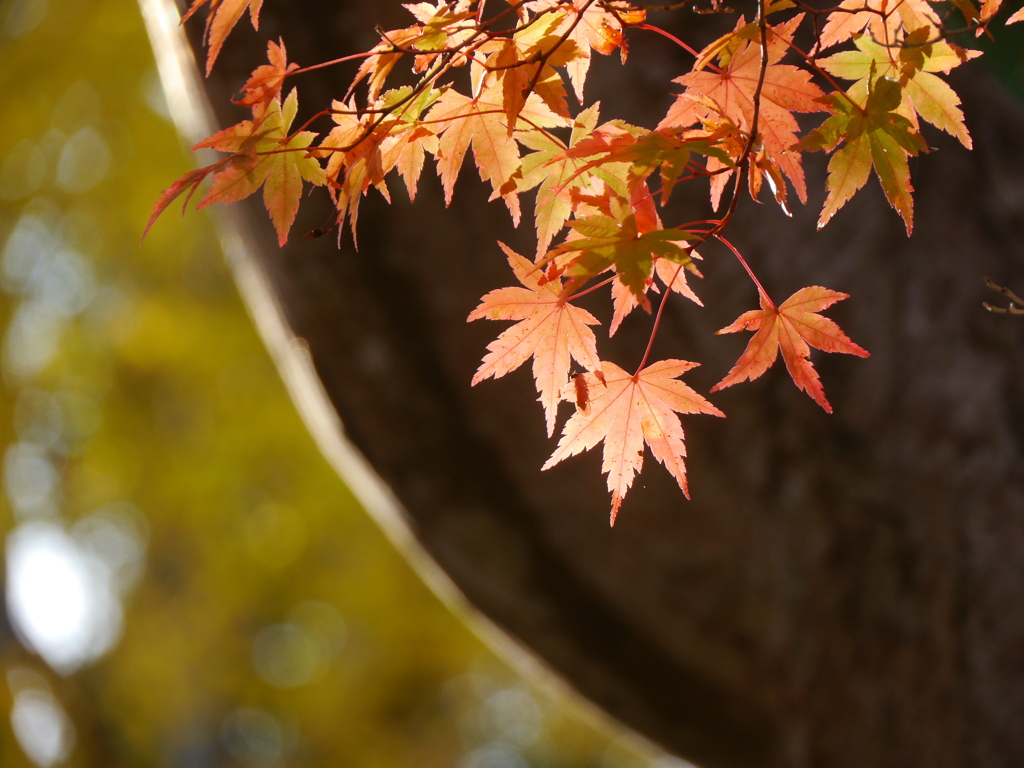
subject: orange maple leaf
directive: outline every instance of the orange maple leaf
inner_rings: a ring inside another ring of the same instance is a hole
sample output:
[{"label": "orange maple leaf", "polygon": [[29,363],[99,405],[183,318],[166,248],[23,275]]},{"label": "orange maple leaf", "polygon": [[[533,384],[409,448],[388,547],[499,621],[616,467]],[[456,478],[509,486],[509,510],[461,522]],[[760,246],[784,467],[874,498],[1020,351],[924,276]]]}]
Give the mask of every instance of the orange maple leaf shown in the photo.
[{"label": "orange maple leaf", "polygon": [[355,102],[344,103],[334,100],[332,118],[337,125],[319,147],[329,156],[326,171],[339,215],[339,225],[343,225],[346,217],[350,223],[354,243],[358,243],[356,234],[359,202],[372,186],[378,189],[389,203],[391,199],[384,177],[396,166],[404,181],[411,201],[415,199],[418,181],[424,164],[426,152],[436,153],[438,144],[434,124],[423,124],[420,119],[421,113],[438,98],[440,91],[425,87],[418,95],[408,86],[385,93],[372,104],[373,110],[359,118]]},{"label": "orange maple leaf", "polygon": [[[677,413],[705,413],[721,417],[725,414],[677,378],[699,364],[675,359],[657,361],[635,375],[631,375],[613,363],[603,362],[600,370],[585,374],[584,379],[589,396],[589,403],[573,415],[566,424],[557,448],[542,468],[546,470],[565,459],[594,447],[603,440],[603,471],[608,474],[608,489],[612,493],[611,522],[613,526],[624,496],[642,467],[645,443],[676,479],[684,494],[689,498],[684,459],[686,453],[682,426]],[[574,388],[569,388],[565,399],[575,399]]]},{"label": "orange maple leaf", "polygon": [[475,49],[472,76],[474,83],[479,83],[482,89],[500,88],[510,135],[530,93],[536,93],[553,112],[565,118],[569,118],[565,88],[562,78],[554,68],[564,66],[582,55],[574,42],[562,40],[553,31],[560,17],[554,13],[539,18],[533,23],[525,26],[509,38],[495,38],[485,42]]},{"label": "orange maple leaf", "polygon": [[[427,115],[427,121],[438,125],[438,134],[443,131],[437,151],[437,168],[445,193],[446,204],[451,202],[454,186],[467,151],[472,144],[474,158],[482,181],[491,181],[493,193],[490,199],[503,198],[511,213],[514,223],[518,225],[520,214],[517,186],[522,175],[518,145],[509,135],[504,104],[504,95],[499,87],[485,88],[476,98],[470,98],[452,89],[443,94]],[[528,120],[531,127],[545,128],[572,125],[568,119],[557,115],[535,94],[530,94],[519,116]]]},{"label": "orange maple leaf", "polygon": [[818,48],[822,50],[847,41],[855,34],[868,30],[870,38],[885,46],[898,45],[902,32],[911,32],[918,29],[933,28],[939,26],[939,18],[927,0],[843,0],[829,16],[820,34]]},{"label": "orange maple leaf", "polygon": [[[801,201],[806,203],[806,183],[799,152],[791,152],[799,127],[792,112],[817,112],[825,109],[818,100],[825,94],[812,81],[809,71],[795,66],[778,64],[788,49],[789,41],[804,15],[800,14],[783,24],[769,28],[767,66],[762,87],[757,129],[765,152],[791,181]],[[657,129],[673,127],[685,128],[699,121],[715,121],[715,115],[707,105],[709,100],[720,107],[721,114],[746,131],[751,130],[754,114],[754,97],[760,77],[761,51],[760,43],[743,40],[719,72],[702,71],[692,72],[674,80],[688,88],[671,107]],[[716,208],[731,173],[719,173],[712,181],[712,199]],[[724,165],[709,163],[709,169],[716,170]],[[736,29],[741,31],[745,26],[742,18]]]},{"label": "orange maple leaf", "polygon": [[287,53],[282,39],[279,44],[272,41],[268,41],[268,58],[269,64],[262,65],[256,68],[242,89],[244,96],[234,102],[243,106],[249,106],[268,103],[280,93],[283,87],[285,79],[289,73],[299,68],[297,64],[287,62]]},{"label": "orange maple leaf", "polygon": [[[696,275],[702,276],[694,264],[684,265],[659,257],[654,263],[654,274],[672,291],[687,297],[699,306],[704,305],[687,283],[685,274],[688,269]],[[640,304],[634,292],[617,277],[612,283],[613,317],[609,327],[609,336],[614,336],[624,319]],[[657,286],[653,278],[648,278],[648,287],[658,292]],[[700,260],[701,256],[694,250],[690,250],[690,258]]]},{"label": "orange maple leaf", "polygon": [[712,388],[713,392],[746,380],[755,380],[774,364],[780,349],[789,372],[798,388],[806,392],[827,412],[832,413],[832,408],[826,399],[818,374],[809,360],[810,346],[828,352],[838,352],[869,358],[869,353],[849,339],[834,321],[816,314],[849,295],[813,285],[799,290],[777,308],[765,293],[760,294],[761,309],[746,312],[730,325],[718,331],[718,334],[749,330],[757,331],[738,361],[725,378]]},{"label": "orange maple leaf", "polygon": [[575,42],[580,52],[580,56],[567,63],[566,68],[579,102],[583,104],[583,92],[593,50],[605,55],[611,54],[616,48],[621,48],[622,62],[626,60],[627,48],[623,33],[623,24],[632,25],[643,23],[647,12],[614,0],[606,3],[591,2],[587,0],[572,0],[571,5],[561,3],[557,0],[532,0],[523,6],[537,15],[548,12],[563,13],[564,17],[551,33],[556,36],[568,33],[568,39]]},{"label": "orange maple leaf", "polygon": [[[517,186],[520,192],[538,187],[535,208],[535,223],[538,241],[537,252],[538,258],[545,253],[554,237],[563,227],[572,210],[572,191],[582,189],[591,177],[579,171],[585,161],[576,161],[565,155],[566,147],[560,140],[548,131],[521,131],[516,138],[525,146],[536,151],[524,156],[521,162],[522,175]],[[599,113],[599,101],[580,113],[575,119],[569,144],[573,146],[595,128]]]},{"label": "orange maple leaf", "polygon": [[182,18],[181,23],[185,22],[203,5],[210,1],[210,11],[207,19],[205,35],[208,47],[206,74],[208,76],[226,38],[248,7],[254,29],[258,30],[259,16],[263,0],[196,0]]},{"label": "orange maple leaf", "polygon": [[208,175],[224,165],[231,158],[226,158],[215,164],[188,172],[174,182],[172,186],[162,192],[160,198],[155,202],[149,219],[143,233],[142,237],[143,241],[157,219],[170,204],[181,195],[187,192],[182,209],[183,216],[189,201]]},{"label": "orange maple leaf", "polygon": [[600,366],[594,333],[587,327],[599,323],[589,312],[569,304],[562,295],[562,279],[556,279],[542,283],[544,273],[530,261],[499,242],[515,274],[524,287],[508,287],[491,291],[482,298],[481,303],[468,317],[467,322],[483,318],[521,321],[506,330],[488,345],[488,353],[471,381],[473,385],[489,377],[498,378],[517,368],[532,356],[534,378],[546,416],[548,436],[553,434],[557,408],[563,389],[568,383],[571,357],[590,371]]}]

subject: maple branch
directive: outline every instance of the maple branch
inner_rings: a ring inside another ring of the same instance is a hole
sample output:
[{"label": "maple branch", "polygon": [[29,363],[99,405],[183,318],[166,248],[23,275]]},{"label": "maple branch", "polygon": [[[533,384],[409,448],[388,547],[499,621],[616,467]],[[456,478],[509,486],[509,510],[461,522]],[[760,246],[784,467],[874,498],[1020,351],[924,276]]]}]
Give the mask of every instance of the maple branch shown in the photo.
[{"label": "maple branch", "polygon": [[993,305],[988,302],[983,302],[983,307],[990,312],[998,314],[1024,316],[1024,300],[1007,287],[1001,286],[996,283],[989,278],[985,276],[984,281],[987,287],[1000,293],[1009,299],[1009,303],[1007,307],[1000,307]]},{"label": "maple branch", "polygon": [[718,234],[713,236],[730,249],[739,261],[755,284],[760,294],[768,303],[772,309],[776,308],[773,302],[747,262],[733,244]]},{"label": "maple branch", "polygon": [[572,294],[564,299],[566,302],[575,300],[611,283],[615,280],[616,275],[612,275],[612,276],[588,288]]},{"label": "maple branch", "polygon": [[[737,162],[736,180],[728,209],[722,219],[696,243],[691,247],[695,247],[713,237],[726,244],[734,253],[768,303],[775,307],[747,262],[731,244],[719,235],[728,224],[735,213],[741,191],[747,164],[755,143],[760,115],[761,96],[769,63],[767,39],[768,34],[764,0],[759,0],[758,9],[758,22],[760,38],[761,56],[758,80],[752,98],[754,108],[751,121],[750,134],[742,154]],[[638,375],[644,367],[652,349],[666,302],[671,292],[671,287],[679,273],[680,265],[669,284],[670,288],[662,295],[645,352],[641,362],[634,376]]]},{"label": "maple branch", "polygon": [[297,129],[293,134],[298,133],[307,129],[308,129],[311,124],[320,118],[331,114],[335,114],[339,111],[331,109],[327,109],[317,113],[310,118]]},{"label": "maple branch", "polygon": [[[657,33],[670,40],[685,50],[696,58],[699,58],[700,53],[675,36],[665,30],[653,25],[642,23],[635,26],[636,28]],[[721,69],[715,65],[709,64],[712,69],[720,73]]]},{"label": "maple branch", "polygon": [[736,164],[737,168],[736,179],[728,208],[720,223],[709,236],[716,236],[723,230],[731,220],[735,212],[741,192],[743,181],[747,171],[747,164],[757,136],[757,132],[760,115],[761,95],[768,67],[767,24],[764,9],[765,0],[758,0],[758,22],[760,35],[761,59],[758,80],[752,97],[753,111],[749,137],[742,153]]},{"label": "maple branch", "polygon": [[337,64],[357,59],[375,56],[390,52],[391,51],[369,51],[362,53],[349,55],[340,58],[301,68],[285,73],[285,77],[301,74],[316,70]]},{"label": "maple branch", "polygon": [[747,160],[753,148],[759,125],[761,102],[761,97],[769,63],[766,14],[765,13],[765,0],[759,0],[758,7],[758,19],[761,53],[761,60],[758,80],[752,97],[753,103],[753,113],[751,122],[750,135],[742,156],[737,164],[742,169]]},{"label": "maple branch", "polygon": [[[273,109],[276,122],[263,129],[266,112],[198,144],[233,153],[214,165],[186,174],[160,196],[146,229],[172,201],[187,193],[185,206],[207,175],[224,167],[201,206],[254,190],[252,168],[300,168],[305,181],[326,186],[335,204],[335,227],[356,222],[359,199],[375,185],[388,196],[384,181],[397,168],[412,198],[428,152],[434,157],[448,201],[470,144],[481,176],[507,204],[518,225],[518,194],[539,185],[535,210],[540,255],[528,260],[502,245],[521,284],[559,317],[575,316],[582,330],[569,354],[589,372],[575,376],[578,413],[587,407],[587,386],[608,385],[589,326],[598,320],[567,303],[614,283],[612,333],[637,305],[651,313],[652,291],[661,294],[642,358],[632,377],[609,361],[624,391],[643,393],[661,373],[645,371],[672,362],[675,378],[693,364],[667,360],[647,367],[670,293],[679,292],[700,304],[680,270],[700,275],[694,249],[715,238],[732,252],[757,288],[761,306],[722,331],[753,330],[757,317],[795,325],[798,305],[807,299],[823,308],[847,296],[821,288],[802,289],[776,307],[744,257],[725,236],[746,186],[754,200],[767,184],[785,210],[788,179],[801,199],[807,198],[795,113],[819,111],[826,102],[835,118],[805,146],[834,152],[820,228],[860,187],[834,185],[833,164],[863,172],[862,187],[872,164],[890,202],[911,226],[912,206],[906,157],[917,153],[918,137],[894,114],[907,81],[923,70],[932,53],[918,49],[963,32],[989,30],[969,0],[953,0],[968,20],[963,30],[949,28],[950,12],[932,11],[926,0],[864,0],[861,7],[812,8],[807,0],[758,0],[756,17],[700,51],[663,28],[646,22],[648,10],[732,13],[723,0],[661,0],[661,5],[612,0],[511,0],[485,21],[487,0],[407,4],[418,21],[401,30],[376,29],[381,39],[371,50],[300,69],[268,46],[270,66],[253,73],[245,96]],[[660,35],[698,59],[683,79],[686,89],[659,127],[649,131],[616,121],[600,126],[596,105],[576,117],[572,138],[561,139],[541,124],[568,128],[564,66],[580,100],[593,53],[627,52],[625,31],[634,26]],[[278,140],[295,118],[298,97],[282,121],[280,84],[285,78],[353,60],[362,62],[338,107],[319,112],[288,137]],[[857,42],[861,36],[886,50],[868,57],[885,69],[885,89],[868,76],[868,102],[861,108],[833,78],[860,67],[820,57],[824,45]],[[732,193],[721,217],[665,228],[660,217],[676,184],[710,177],[712,202],[718,212],[725,191]],[[548,378],[541,380],[539,347],[533,353],[536,379],[551,435],[572,362],[547,355]],[[782,350],[795,384],[830,411],[807,356]],[[767,14],[792,8],[803,9],[813,22],[814,43],[808,54],[793,44],[798,18],[769,26]],[[286,211],[265,199],[281,243],[287,238],[304,185],[287,193]],[[525,319],[493,291],[468,318]],[[581,450],[581,419],[574,416],[548,466]],[[1009,300],[1009,306],[983,305],[996,314],[1024,315],[1024,298],[986,279],[986,284]],[[640,463],[632,449],[630,475],[609,476],[614,515]],[[347,145],[308,147],[313,138],[305,129],[328,114],[338,126],[323,142]],[[824,318],[816,319],[840,352],[867,355]],[[715,390],[760,375],[765,371],[741,360]],[[953,98],[941,128],[970,143]],[[493,345],[473,381],[503,374]],[[211,34],[212,13],[205,30],[211,65],[227,32]],[[468,64],[475,93],[456,90],[456,68]],[[914,1],[924,7],[925,27],[913,23],[899,5]],[[672,472],[686,491],[681,432]],[[391,73],[412,55],[413,85]],[[547,105],[531,118],[522,115],[531,93]],[[698,84],[702,77],[722,88],[722,104]],[[791,49],[803,60],[797,67],[774,65]],[[226,0],[194,0],[186,18],[207,1],[216,14]],[[858,114],[874,121],[853,136],[850,126]],[[576,232],[553,249],[549,246],[566,224]],[[659,167],[662,207],[652,200]],[[264,162],[263,157],[291,152],[303,156]],[[514,339],[506,330],[497,339],[506,351]],[[260,0],[237,0],[250,7],[254,23]],[[828,83],[836,92],[825,97],[815,80]],[[999,0],[985,0],[982,11],[992,14]],[[670,466],[643,431],[657,458]],[[530,357],[516,353],[514,368]],[[321,226],[306,237],[330,231]],[[506,304],[498,315],[487,309]]]}]

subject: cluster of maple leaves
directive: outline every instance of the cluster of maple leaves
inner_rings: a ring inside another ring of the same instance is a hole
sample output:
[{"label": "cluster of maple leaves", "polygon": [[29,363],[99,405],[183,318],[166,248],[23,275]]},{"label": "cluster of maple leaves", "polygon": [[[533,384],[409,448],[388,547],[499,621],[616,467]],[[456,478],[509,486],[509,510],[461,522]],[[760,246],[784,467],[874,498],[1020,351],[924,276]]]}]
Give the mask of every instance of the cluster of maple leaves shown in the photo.
[{"label": "cluster of maple leaves", "polygon": [[[794,382],[828,412],[832,410],[809,358],[811,349],[868,356],[821,312],[847,295],[821,287],[804,287],[777,305],[724,234],[743,186],[757,200],[764,185],[788,214],[790,187],[802,204],[807,198],[802,152],[829,151],[827,194],[818,225],[824,226],[874,174],[910,234],[914,210],[907,158],[928,150],[919,128],[926,121],[972,147],[957,95],[940,76],[979,54],[950,42],[953,33],[986,33],[1002,1],[846,0],[824,12],[796,0],[758,0],[753,22],[740,15],[733,29],[699,52],[648,21],[648,10],[623,0],[510,0],[499,9],[485,8],[485,0],[441,0],[404,5],[416,22],[385,33],[373,50],[331,62],[359,61],[355,77],[345,94],[315,118],[334,121],[326,135],[292,127],[298,106],[296,89],[283,96],[287,80],[307,71],[288,61],[284,42],[268,44],[268,63],[255,69],[236,102],[251,109],[253,116],[197,144],[228,154],[220,162],[184,175],[157,200],[149,226],[178,195],[191,194],[212,174],[212,184],[198,205],[239,200],[261,189],[281,245],[286,242],[306,183],[326,187],[337,207],[339,228],[348,225],[355,236],[360,201],[373,187],[390,200],[386,177],[396,171],[412,200],[430,154],[449,202],[469,149],[480,174],[519,225],[522,193],[535,189],[536,252],[530,259],[500,244],[520,285],[492,290],[468,318],[516,321],[491,342],[472,383],[504,375],[530,360],[549,436],[554,434],[560,402],[576,403],[546,469],[603,441],[603,467],[612,497],[611,523],[642,464],[645,444],[687,493],[681,413],[724,414],[678,378],[697,363],[674,359],[649,362],[650,343],[634,373],[598,356],[594,316],[572,303],[577,296],[608,284],[614,308],[610,334],[636,306],[653,313],[652,342],[667,298],[675,292],[701,305],[686,276],[699,276],[697,248],[715,241],[736,255],[758,289],[760,306],[718,332],[755,331],[740,359],[712,391],[761,376],[781,355]],[[693,68],[674,80],[680,92],[662,121],[653,129],[599,119],[599,104],[586,105],[584,90],[593,53],[627,55],[626,32],[667,36],[694,56]],[[207,4],[208,74],[230,31],[247,9],[257,29],[262,0],[195,0],[184,19]],[[708,183],[716,219],[665,227],[659,213],[679,183]],[[660,9],[730,12],[724,0],[690,0]],[[825,113],[827,118],[803,136],[794,113]],[[413,70],[415,84],[387,88],[398,64]],[[795,42],[801,29],[810,29],[812,46],[804,51]],[[1005,23],[1024,20],[1023,8]],[[949,27],[955,8],[960,29]],[[584,372],[570,376],[574,361]]]}]

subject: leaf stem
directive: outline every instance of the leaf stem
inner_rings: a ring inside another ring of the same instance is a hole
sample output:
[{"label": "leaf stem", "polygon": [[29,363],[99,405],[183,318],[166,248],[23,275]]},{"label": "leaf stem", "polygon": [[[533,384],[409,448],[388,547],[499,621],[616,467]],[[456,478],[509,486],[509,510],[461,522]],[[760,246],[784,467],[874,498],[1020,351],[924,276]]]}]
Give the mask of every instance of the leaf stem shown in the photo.
[{"label": "leaf stem", "polygon": [[329,61],[293,70],[285,74],[285,77],[290,77],[296,75],[305,73],[348,61],[380,55],[383,53],[388,53],[391,51],[371,51],[350,55]]},{"label": "leaf stem", "polygon": [[714,234],[715,238],[728,247],[733,253],[739,261],[755,284],[760,294],[774,310],[775,305],[745,259],[731,243],[719,234]]},{"label": "leaf stem", "polygon": [[[654,32],[668,39],[685,50],[696,58],[700,56],[699,52],[677,37],[659,27],[645,23],[634,25],[635,28]],[[721,71],[717,66],[709,65],[716,71]]]},{"label": "leaf stem", "polygon": [[658,308],[650,336],[643,356],[639,365],[633,375],[634,379],[638,376],[645,366],[653,347],[654,342],[667,301],[672,292],[672,287],[684,265],[679,264],[660,299]]},{"label": "leaf stem", "polygon": [[573,294],[566,298],[565,301],[572,301],[588,294],[602,287],[611,283],[615,279],[615,275],[612,276],[588,288]]}]

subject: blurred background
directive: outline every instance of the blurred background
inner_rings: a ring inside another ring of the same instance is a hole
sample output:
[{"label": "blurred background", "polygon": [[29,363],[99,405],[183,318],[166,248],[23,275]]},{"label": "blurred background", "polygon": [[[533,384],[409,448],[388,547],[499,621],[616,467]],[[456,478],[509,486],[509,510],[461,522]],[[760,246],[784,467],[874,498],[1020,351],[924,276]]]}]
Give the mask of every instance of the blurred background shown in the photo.
[{"label": "blurred background", "polygon": [[327,766],[484,768],[685,766],[587,724],[571,705],[531,686],[490,653],[415,577],[328,467],[302,425],[239,299],[204,211],[179,220],[170,210],[140,246],[140,236],[155,198],[193,163],[171,125],[139,11],[133,0],[0,0],[0,84],[3,145],[0,149],[0,326],[3,392],[0,402],[2,580],[0,625],[0,766]]}]

